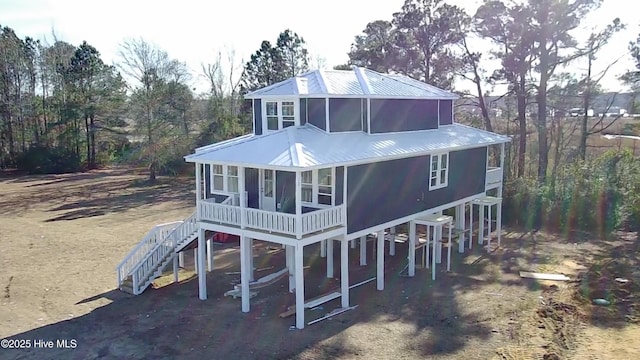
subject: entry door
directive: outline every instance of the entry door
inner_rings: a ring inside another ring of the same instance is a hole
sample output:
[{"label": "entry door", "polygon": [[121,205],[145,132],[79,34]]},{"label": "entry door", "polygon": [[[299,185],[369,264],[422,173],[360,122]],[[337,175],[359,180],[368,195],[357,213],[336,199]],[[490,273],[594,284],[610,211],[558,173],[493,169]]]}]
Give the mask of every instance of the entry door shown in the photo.
[{"label": "entry door", "polygon": [[275,170],[270,170],[265,169],[260,171],[262,172],[261,180],[261,209],[267,211],[276,211],[275,188]]}]

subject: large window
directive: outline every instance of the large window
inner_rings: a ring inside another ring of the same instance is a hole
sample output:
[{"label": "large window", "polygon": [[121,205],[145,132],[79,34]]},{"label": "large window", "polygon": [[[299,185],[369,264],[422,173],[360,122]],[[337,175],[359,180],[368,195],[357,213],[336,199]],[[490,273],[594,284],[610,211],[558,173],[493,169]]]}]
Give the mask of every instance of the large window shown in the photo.
[{"label": "large window", "polygon": [[302,187],[302,202],[307,205],[316,206],[330,206],[334,205],[335,189],[335,184],[333,180],[334,176],[334,171],[331,167],[330,168],[322,169],[302,172],[302,179],[301,183]]},{"label": "large window", "polygon": [[306,171],[302,173],[301,185],[302,187],[302,202],[313,203],[313,178],[312,171]]},{"label": "large window", "polygon": [[234,166],[212,165],[211,168],[211,187],[212,191],[235,193],[239,193],[239,184],[238,167]]},{"label": "large window", "polygon": [[212,180],[212,189],[215,191],[224,191],[224,183],[223,166],[221,165],[212,165],[211,170]]},{"label": "large window", "polygon": [[442,188],[447,186],[448,182],[448,153],[439,154],[431,155],[431,165],[430,172],[429,189],[432,190]]},{"label": "large window", "polygon": [[279,130],[296,124],[296,120],[295,101],[265,101],[265,114],[268,130]]}]

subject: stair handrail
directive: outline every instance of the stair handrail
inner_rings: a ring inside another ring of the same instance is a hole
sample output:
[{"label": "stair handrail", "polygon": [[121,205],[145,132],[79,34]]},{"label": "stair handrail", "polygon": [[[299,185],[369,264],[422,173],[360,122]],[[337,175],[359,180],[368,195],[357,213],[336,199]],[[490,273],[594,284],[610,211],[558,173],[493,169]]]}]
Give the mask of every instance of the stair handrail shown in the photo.
[{"label": "stair handrail", "polygon": [[[132,269],[130,273],[133,278],[133,290],[136,295],[149,284],[139,284],[142,279],[148,278],[151,272],[157,270],[155,267],[158,264],[152,260],[149,264],[149,259],[154,258],[158,261],[162,260],[168,252],[175,252],[181,241],[185,240],[193,231],[189,232],[187,230],[197,228],[197,223],[196,212],[195,212],[183,221],[176,222],[179,224],[170,231],[150,250],[147,253]],[[141,274],[137,271],[145,265],[145,271]],[[138,290],[139,285],[142,285],[140,290]]]},{"label": "stair handrail", "polygon": [[176,221],[172,222],[155,225],[145,236],[125,257],[116,267],[117,275],[118,287],[121,285],[124,279],[131,274],[134,268],[150,250],[156,246],[159,241],[164,237],[161,236],[159,240],[157,235],[162,234],[162,231],[172,227],[174,228],[184,221]]}]

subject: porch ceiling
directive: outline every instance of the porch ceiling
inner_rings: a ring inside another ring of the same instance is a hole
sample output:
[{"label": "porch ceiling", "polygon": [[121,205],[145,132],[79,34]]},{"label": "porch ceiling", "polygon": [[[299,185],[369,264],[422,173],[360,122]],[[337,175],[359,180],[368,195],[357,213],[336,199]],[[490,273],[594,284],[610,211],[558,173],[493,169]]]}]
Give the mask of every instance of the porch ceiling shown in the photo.
[{"label": "porch ceiling", "polygon": [[509,142],[510,138],[460,124],[440,126],[440,129],[398,133],[368,134],[361,132],[327,133],[309,125],[288,128],[265,135],[257,136],[250,135],[239,139],[212,145],[198,149],[195,153],[185,157],[186,162],[236,164],[249,167],[302,168],[314,168],[328,166],[352,165],[389,159],[414,156],[445,151],[450,151]]}]

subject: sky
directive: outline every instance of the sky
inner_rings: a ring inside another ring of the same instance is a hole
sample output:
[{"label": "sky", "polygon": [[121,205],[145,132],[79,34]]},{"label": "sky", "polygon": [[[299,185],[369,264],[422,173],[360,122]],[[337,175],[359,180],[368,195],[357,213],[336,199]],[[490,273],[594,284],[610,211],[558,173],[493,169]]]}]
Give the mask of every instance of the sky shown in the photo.
[{"label": "sky", "polygon": [[[238,66],[260,47],[262,40],[275,41],[279,33],[289,28],[303,37],[312,56],[312,67],[316,67],[318,57],[322,57],[327,68],[346,63],[348,52],[355,36],[361,33],[369,22],[380,19],[391,20],[393,13],[399,11],[405,0],[325,0],[321,2],[298,0],[172,0],[112,0],[108,1],[70,0],[0,0],[0,25],[12,27],[20,37],[29,36],[52,43],[53,36],[77,46],[84,40],[98,49],[106,63],[118,62],[120,45],[127,39],[143,39],[167,51],[171,57],[185,62],[194,75],[192,86],[199,91],[206,91],[206,82],[202,74],[202,64],[213,63],[219,51],[225,58],[230,49],[235,52],[235,61]],[[586,40],[591,28],[601,28],[618,16],[627,26],[627,30],[617,34],[602,51],[596,63],[596,73],[615,60],[620,59],[609,71],[609,75],[601,84],[610,91],[625,90],[615,78],[635,65],[628,55],[627,44],[640,33],[640,18],[629,10],[629,0],[605,0],[602,8],[585,19],[583,28],[575,36]],[[480,2],[479,0],[447,0],[452,4],[459,5],[472,15]],[[573,63],[569,70],[579,73],[585,72],[583,63]],[[476,49],[487,52],[486,44],[476,43]],[[456,84],[463,88],[472,88],[467,84]]]}]

